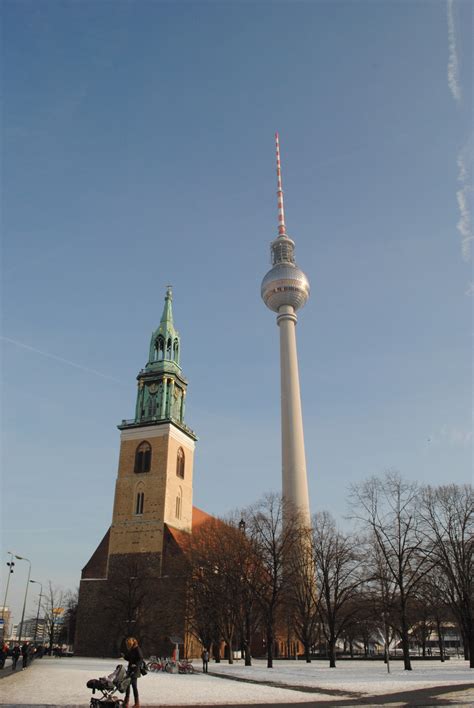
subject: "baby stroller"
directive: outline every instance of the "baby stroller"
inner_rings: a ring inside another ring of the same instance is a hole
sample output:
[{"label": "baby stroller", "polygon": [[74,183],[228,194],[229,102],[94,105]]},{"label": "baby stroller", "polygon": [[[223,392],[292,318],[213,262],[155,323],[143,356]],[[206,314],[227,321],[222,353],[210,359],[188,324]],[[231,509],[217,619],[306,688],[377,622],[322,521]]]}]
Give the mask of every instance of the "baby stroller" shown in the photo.
[{"label": "baby stroller", "polygon": [[[123,708],[123,699],[118,696],[114,695],[118,690],[121,693],[125,693],[130,684],[131,680],[124,666],[120,663],[113,672],[107,676],[96,679],[92,679],[87,682],[87,688],[92,689],[92,695],[90,703],[90,708],[103,708],[106,706],[112,706],[115,708]],[[98,698],[93,697],[96,691],[100,691],[102,695]]]}]

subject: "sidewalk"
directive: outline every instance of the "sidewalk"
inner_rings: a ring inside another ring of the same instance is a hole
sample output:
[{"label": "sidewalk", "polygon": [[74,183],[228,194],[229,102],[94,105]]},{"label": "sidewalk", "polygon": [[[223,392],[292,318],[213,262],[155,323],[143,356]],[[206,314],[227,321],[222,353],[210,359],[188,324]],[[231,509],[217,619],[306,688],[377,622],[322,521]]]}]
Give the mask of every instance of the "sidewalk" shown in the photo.
[{"label": "sidewalk", "polygon": [[[10,676],[13,676],[22,672],[22,658],[20,657],[17,663],[16,670],[12,672],[12,660],[10,656],[6,661],[3,669],[0,669],[0,679]],[[31,663],[29,663],[27,669],[30,667]]]}]

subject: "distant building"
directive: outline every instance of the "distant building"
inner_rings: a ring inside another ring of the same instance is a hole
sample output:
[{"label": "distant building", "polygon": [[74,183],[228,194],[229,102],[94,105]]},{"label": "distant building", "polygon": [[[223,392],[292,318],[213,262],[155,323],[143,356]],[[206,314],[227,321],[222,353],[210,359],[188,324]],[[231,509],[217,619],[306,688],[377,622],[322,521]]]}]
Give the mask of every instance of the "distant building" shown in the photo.
[{"label": "distant building", "polygon": [[24,621],[22,633],[22,639],[25,639],[29,641],[35,641],[36,644],[43,644],[48,639],[47,634],[47,624],[45,618],[38,618],[37,621],[35,616],[34,618],[30,618]]},{"label": "distant building", "polygon": [[0,609],[0,638],[5,639],[10,638],[11,622],[11,612],[8,606],[2,606]]}]

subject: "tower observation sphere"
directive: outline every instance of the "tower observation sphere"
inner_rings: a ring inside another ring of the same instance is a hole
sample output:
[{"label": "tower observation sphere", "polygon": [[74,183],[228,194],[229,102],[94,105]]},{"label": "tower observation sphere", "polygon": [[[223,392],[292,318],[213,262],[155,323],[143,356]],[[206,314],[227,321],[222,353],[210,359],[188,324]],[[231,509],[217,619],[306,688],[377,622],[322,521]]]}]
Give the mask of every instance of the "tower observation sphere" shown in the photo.
[{"label": "tower observation sphere", "polygon": [[296,311],[305,305],[309,297],[310,287],[308,279],[303,271],[296,265],[294,256],[295,242],[287,235],[284,213],[280,158],[279,137],[276,133],[278,217],[278,235],[271,244],[272,267],[263,279],[261,286],[261,295],[266,307],[277,313],[277,321],[280,331],[281,414],[282,484],[282,495],[284,507],[292,513],[297,513],[304,524],[310,527],[310,514],[299,378],[295,328],[297,319]]},{"label": "tower observation sphere", "polygon": [[303,271],[294,264],[284,261],[276,262],[272,269],[266,274],[262,282],[261,289],[261,296],[266,306],[274,312],[279,312],[281,306],[286,305],[292,307],[294,311],[304,306],[309,297],[310,291],[310,286],[307,277]]}]

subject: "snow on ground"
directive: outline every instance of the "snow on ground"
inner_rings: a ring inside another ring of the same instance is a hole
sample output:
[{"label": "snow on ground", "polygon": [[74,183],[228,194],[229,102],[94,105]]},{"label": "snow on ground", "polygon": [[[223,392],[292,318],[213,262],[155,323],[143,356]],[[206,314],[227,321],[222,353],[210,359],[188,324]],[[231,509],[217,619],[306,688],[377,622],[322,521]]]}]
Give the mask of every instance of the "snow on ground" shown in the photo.
[{"label": "snow on ground", "polygon": [[[254,661],[253,667],[244,667],[241,661],[232,665],[210,663],[210,674],[185,675],[160,673],[150,673],[138,681],[142,705],[185,705],[253,703],[310,702],[334,698],[323,690],[372,695],[442,685],[458,685],[474,681],[474,673],[463,660],[452,659],[446,663],[415,661],[413,672],[404,672],[402,662],[392,662],[392,672],[389,676],[383,662],[340,662],[337,669],[328,669],[326,662],[276,661],[273,669],[267,670],[264,661]],[[43,704],[87,706],[92,692],[86,686],[87,680],[111,673],[120,660],[74,657],[61,659],[45,657],[36,661],[27,669],[0,681],[0,704],[32,705]],[[213,671],[226,675],[250,679],[257,682],[270,681],[296,686],[322,688],[321,692],[307,692],[224,679],[212,676]],[[196,667],[200,669],[200,662],[196,662]]]},{"label": "snow on ground", "polygon": [[241,663],[230,665],[223,663],[212,666],[212,670],[220,673],[262,681],[267,681],[302,686],[361,693],[370,695],[397,692],[403,690],[413,690],[435,686],[452,685],[474,682],[474,671],[469,669],[468,661],[453,659],[443,664],[441,662],[416,660],[412,662],[413,671],[404,671],[403,661],[391,661],[389,675],[384,661],[338,661],[336,669],[328,669],[328,662],[319,660],[307,664],[302,661],[275,661],[273,669],[267,670],[265,661],[254,661],[253,667],[245,667]]}]

